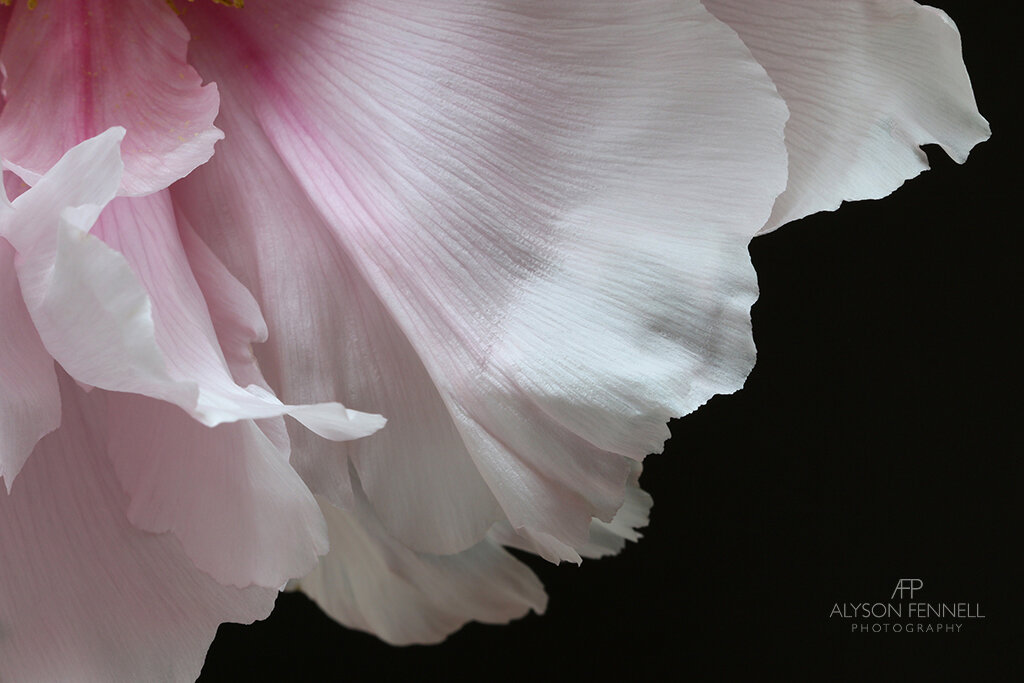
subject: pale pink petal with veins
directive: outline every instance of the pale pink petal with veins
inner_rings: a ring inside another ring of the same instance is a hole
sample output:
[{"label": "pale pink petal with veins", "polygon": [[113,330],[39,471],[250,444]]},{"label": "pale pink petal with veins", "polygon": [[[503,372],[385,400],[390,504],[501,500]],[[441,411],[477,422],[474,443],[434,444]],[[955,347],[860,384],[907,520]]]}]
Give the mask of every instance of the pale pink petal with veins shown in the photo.
[{"label": "pale pink petal with veins", "polygon": [[[455,553],[478,543],[492,523],[505,519],[551,559],[578,559],[595,516],[609,521],[622,504],[631,462],[661,448],[669,417],[690,412],[715,393],[737,390],[754,360],[748,315],[757,287],[746,249],[785,183],[784,107],[767,77],[735,35],[695,2],[484,2],[457,9],[441,2],[254,4],[238,12],[189,11],[183,19],[197,38],[190,51],[197,69],[220,85],[226,138],[211,162],[171,190],[175,201],[203,238],[259,299],[270,330],[270,343],[256,351],[271,383],[286,401],[308,401],[330,396],[389,415],[389,428],[372,438],[330,449],[310,471],[323,471],[332,451],[337,471],[327,481],[345,483],[345,455],[353,462],[372,508],[395,538],[421,552]],[[275,187],[273,197],[252,189]]]},{"label": "pale pink petal with veins", "polygon": [[164,188],[210,158],[215,142],[224,136],[213,124],[220,104],[215,85],[202,86],[200,77],[185,59],[190,34],[164,3],[156,0],[48,0],[33,10],[25,1],[12,6],[0,56],[4,74],[3,95],[6,103],[0,116],[0,149],[6,161],[17,166],[27,178],[38,178],[73,146],[116,125],[128,130],[123,148],[125,171],[118,193],[138,196]]},{"label": "pale pink petal with veins", "polygon": [[10,495],[0,493],[0,665],[3,680],[102,683],[113,681],[192,681],[198,676],[208,647],[220,623],[227,621],[247,623],[267,617],[273,607],[277,589],[226,587],[195,567],[175,536],[138,530],[125,516],[128,503],[105,452],[105,391],[86,394],[64,375],[62,383],[62,427],[39,442]]}]

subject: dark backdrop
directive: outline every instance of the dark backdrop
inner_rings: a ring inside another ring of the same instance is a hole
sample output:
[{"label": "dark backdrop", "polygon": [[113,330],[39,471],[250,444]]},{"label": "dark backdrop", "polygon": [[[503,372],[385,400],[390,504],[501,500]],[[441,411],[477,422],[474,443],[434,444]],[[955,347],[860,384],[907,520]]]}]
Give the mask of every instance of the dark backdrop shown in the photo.
[{"label": "dark backdrop", "polygon": [[[980,109],[992,124],[993,136],[960,168],[935,148],[927,149],[934,168],[884,200],[855,203],[836,213],[815,215],[753,242],[750,250],[760,278],[761,296],[752,313],[759,360],[742,393],[714,399],[697,413],[675,422],[665,454],[648,458],[642,483],[656,501],[645,539],[616,558],[559,567],[533,562],[550,594],[549,612],[502,627],[470,625],[439,646],[396,648],[334,624],[301,595],[282,595],[272,618],[254,626],[222,625],[201,681],[282,680],[401,680],[437,676],[501,681],[566,678],[621,680],[648,678],[759,680],[774,672],[792,680],[1020,680],[1022,625],[1019,546],[1022,441],[1019,435],[1020,323],[1019,113],[1010,101],[1021,84],[1013,3],[936,1],[959,23]],[[887,602],[899,578],[921,578],[921,601],[977,603],[986,618],[967,620],[959,634],[850,633],[850,622],[828,616],[835,602]]]}]

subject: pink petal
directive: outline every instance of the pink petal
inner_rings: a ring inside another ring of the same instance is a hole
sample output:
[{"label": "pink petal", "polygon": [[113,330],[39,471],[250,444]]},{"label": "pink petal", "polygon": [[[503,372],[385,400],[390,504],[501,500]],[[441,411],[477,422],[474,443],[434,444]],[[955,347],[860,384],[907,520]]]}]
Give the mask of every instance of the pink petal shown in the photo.
[{"label": "pink petal", "polygon": [[3,170],[3,186],[9,201],[12,201],[22,194],[25,190],[29,189],[29,185],[16,174],[10,171]]},{"label": "pink petal", "polygon": [[712,13],[735,29],[773,80],[792,113],[785,132],[790,161],[788,188],[778,199],[764,232],[811,213],[838,208],[842,201],[884,197],[929,166],[920,145],[937,142],[955,161],[963,163],[972,147],[990,136],[989,124],[978,112],[961,53],[960,36],[954,24],[942,11],[907,0],[863,0],[844,2],[821,2],[817,0],[709,0],[705,3]]},{"label": "pink petal", "polygon": [[[320,2],[294,8],[272,3],[233,13],[196,5],[185,18],[194,34],[218,38],[194,45],[194,62],[205,76],[221,82],[227,138],[213,161],[174,189],[175,200],[214,249],[257,295],[277,346],[263,357],[272,385],[290,401],[308,385],[320,401],[334,380],[346,385],[345,400],[389,412],[392,435],[349,449],[374,509],[400,541],[422,550],[451,552],[472,544],[495,516],[492,496],[514,528],[542,541],[549,557],[572,557],[588,541],[591,517],[610,520],[623,501],[630,460],[662,448],[668,417],[690,412],[715,393],[738,389],[754,360],[748,313],[757,286],[745,247],[786,182],[782,132],[786,111],[769,80],[735,35],[695,2],[484,2],[457,9],[439,2]],[[382,367],[412,353],[410,382],[395,389],[384,386]],[[429,470],[437,465],[459,478],[447,484]],[[296,273],[296,266],[316,250],[311,273]],[[266,201],[250,188],[269,186],[281,194]],[[402,501],[390,491],[411,491],[419,481],[419,495]],[[456,510],[472,510],[473,518],[450,525]],[[425,435],[417,430],[430,420],[439,425]],[[275,183],[249,183],[256,174]],[[284,164],[294,181],[275,172]],[[333,322],[309,325],[326,314]]]},{"label": "pink petal", "polygon": [[129,394],[113,394],[110,400],[110,430],[109,453],[123,485],[132,497],[126,515],[139,528],[154,532],[171,531],[180,539],[187,555],[221,584],[243,587],[252,584],[273,588],[307,573],[327,550],[326,528],[315,499],[288,461],[288,448],[280,449],[250,419],[209,428],[198,423],[172,405]]},{"label": "pink petal", "polygon": [[[266,388],[248,345],[266,336],[255,303],[192,234],[188,239],[207,290],[219,290],[214,300],[221,325],[212,320],[202,287],[194,276],[166,191],[139,198],[119,198],[104,207],[116,190],[119,177],[117,146],[121,132],[113,130],[75,147],[56,166],[5,210],[3,228],[19,251],[16,269],[31,319],[49,353],[80,383],[126,393],[124,412],[111,417],[113,458],[132,503],[129,516],[139,527],[153,532],[174,531],[197,566],[224,583],[277,587],[309,570],[326,548],[325,529],[315,500],[288,462],[289,445],[283,425],[265,425],[266,434],[250,420],[290,414],[320,435],[335,439],[358,438],[382,426],[383,418],[351,411],[336,403],[285,406]],[[207,427],[194,423],[175,407],[142,400],[139,394],[178,405]],[[232,362],[221,352],[220,339],[229,344]],[[241,423],[212,431],[206,428],[235,420]],[[241,387],[232,374],[251,384]],[[99,214],[93,234],[87,233]]]},{"label": "pink petal", "polygon": [[0,492],[0,610],[4,633],[0,639],[0,681],[191,681],[198,677],[206,651],[219,623],[229,621],[247,623],[269,615],[277,591],[261,588],[238,589],[222,586],[192,565],[174,536],[139,531],[125,518],[126,499],[103,450],[103,393],[86,395],[70,381],[62,381],[63,425],[40,442],[10,496]]},{"label": "pink petal", "polygon": [[[45,176],[14,202],[14,215],[6,234],[18,252],[16,269],[27,308],[47,350],[79,383],[122,391],[150,391],[163,399],[186,405],[195,402],[199,390],[193,385],[173,382],[155,338],[150,302],[124,257],[87,232],[112,197],[120,180],[119,137],[124,131],[112,130],[75,147]],[[72,186],[76,178],[97,178],[94,188],[86,181],[79,187]]]},{"label": "pink petal", "polygon": [[236,382],[243,385],[255,384],[267,387],[253,356],[253,345],[267,342],[268,330],[258,304],[249,291],[239,282],[201,239],[183,216],[176,215],[178,233],[191,270],[211,318],[219,347]]},{"label": "pink petal", "polygon": [[4,94],[6,104],[0,117],[0,148],[6,158],[36,178],[52,166],[66,150],[112,126],[124,126],[128,132],[124,147],[126,171],[120,188],[121,194],[142,195],[164,188],[210,158],[214,143],[224,136],[213,124],[219,102],[215,85],[202,86],[198,74],[185,62],[189,33],[165,3],[151,0],[134,0],[111,3],[104,0],[49,0],[35,12],[23,2],[16,3],[5,35],[0,58],[5,75]]},{"label": "pink petal", "polygon": [[176,402],[205,424],[212,426],[225,421],[262,418],[289,414],[317,433],[328,438],[343,439],[359,438],[378,430],[384,423],[380,417],[350,411],[335,403],[312,406],[285,406],[267,391],[258,386],[242,387],[236,384],[220,346],[203,293],[192,272],[167,192],[143,198],[123,198],[115,200],[103,213],[93,232],[124,257],[153,307],[154,338],[166,363],[167,373],[176,388],[193,382],[198,388],[198,396],[190,403],[163,397],[160,392],[170,391],[171,384],[156,383],[131,387],[103,386],[110,389],[132,391]]},{"label": "pink petal", "polygon": [[[357,438],[378,430],[384,419],[348,410],[338,404],[286,406],[260,386],[241,387],[235,383],[222,353],[200,289],[190,269],[166,192],[143,198],[121,198],[107,205],[116,189],[121,165],[116,150],[123,130],[113,129],[70,150],[34,187],[15,200],[3,233],[20,253],[16,267],[28,310],[49,352],[79,382],[111,390],[138,393],[175,403],[209,426],[238,419],[255,419],[290,414],[327,438]],[[99,216],[94,236],[88,233]]]},{"label": "pink petal", "polygon": [[15,478],[39,439],[60,425],[60,401],[53,360],[42,344],[24,304],[14,269],[14,251],[4,239],[0,238],[0,336],[0,474],[9,492]]},{"label": "pink petal", "polygon": [[488,623],[504,623],[524,615],[531,609],[538,613],[544,612],[547,600],[541,583],[528,568],[489,538],[458,554],[441,556],[416,553],[391,538],[375,519],[362,498],[354,511],[343,511],[324,501],[321,506],[328,523],[331,551],[299,585],[327,614],[347,626],[373,633],[389,643],[398,645],[437,643],[472,619]]},{"label": "pink petal", "polygon": [[[356,399],[389,417],[389,425],[404,424],[404,429],[388,427],[368,438],[341,444],[328,444],[300,430],[292,430],[292,461],[313,490],[343,507],[352,504],[346,456],[357,458],[380,515],[390,522],[422,524],[424,533],[441,530],[449,548],[458,550],[476,542],[499,515],[496,502],[477,471],[430,376],[400,330],[333,239],[325,223],[266,144],[261,151],[266,157],[255,163],[233,164],[231,156],[213,158],[202,184],[177,186],[171,192],[182,211],[206,229],[206,236],[260,298],[271,329],[268,341],[256,348],[264,373],[280,395],[293,403],[316,402],[332,396]],[[240,135],[262,136],[254,121],[239,117],[239,108],[226,108],[220,123]],[[274,195],[248,192],[251,187],[276,187]],[[414,547],[419,537],[415,529],[410,534]],[[226,222],[211,221],[213,215]],[[415,466],[429,461],[429,467]]]}]

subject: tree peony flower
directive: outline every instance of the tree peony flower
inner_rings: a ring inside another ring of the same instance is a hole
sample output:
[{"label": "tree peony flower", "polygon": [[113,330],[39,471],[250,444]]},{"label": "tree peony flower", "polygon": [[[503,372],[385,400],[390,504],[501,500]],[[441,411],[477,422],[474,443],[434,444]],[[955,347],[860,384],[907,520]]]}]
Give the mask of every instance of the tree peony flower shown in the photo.
[{"label": "tree peony flower", "polygon": [[0,206],[0,477],[0,680],[194,680],[219,623],[265,618],[279,590],[292,580],[335,619],[395,643],[436,643],[468,620],[504,622],[545,606],[543,587],[505,547],[533,552],[555,562],[616,553],[645,524],[651,499],[637,487],[641,460],[669,437],[666,422],[741,386],[755,359],[748,314],[758,290],[746,247],[752,236],[848,200],[883,196],[927,166],[919,145],[935,141],[960,163],[989,130],[975,106],[956,30],[944,13],[906,0],[849,2],[724,0],[393,2],[384,0],[223,3],[150,0],[42,0],[2,8],[4,84],[0,136],[7,199]]}]

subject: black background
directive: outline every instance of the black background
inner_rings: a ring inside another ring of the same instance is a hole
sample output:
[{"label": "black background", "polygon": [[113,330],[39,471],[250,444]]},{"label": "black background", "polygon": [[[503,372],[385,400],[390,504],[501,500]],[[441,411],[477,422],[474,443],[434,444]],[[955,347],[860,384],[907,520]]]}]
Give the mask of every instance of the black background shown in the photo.
[{"label": "black background", "polygon": [[[1024,621],[1018,548],[1021,540],[1020,333],[1021,314],[1019,116],[1011,99],[1020,86],[1016,25],[1010,3],[936,1],[958,22],[980,109],[992,124],[993,136],[960,168],[935,147],[927,150],[934,168],[882,201],[860,202],[800,221],[753,242],[751,250],[762,294],[752,313],[759,360],[742,393],[716,398],[698,412],[674,423],[665,454],[648,458],[642,483],[656,501],[645,538],[616,558],[559,567],[533,562],[551,597],[548,612],[501,627],[471,624],[439,646],[396,648],[333,623],[302,595],[283,595],[271,619],[252,626],[222,625],[200,680],[401,680],[439,676],[501,681],[566,678],[604,680],[652,678],[760,680],[773,673],[791,680],[1021,680]],[[855,634],[828,613],[835,602],[886,601],[902,576],[925,581],[919,600],[980,603],[985,619],[968,621],[959,634]]]}]

